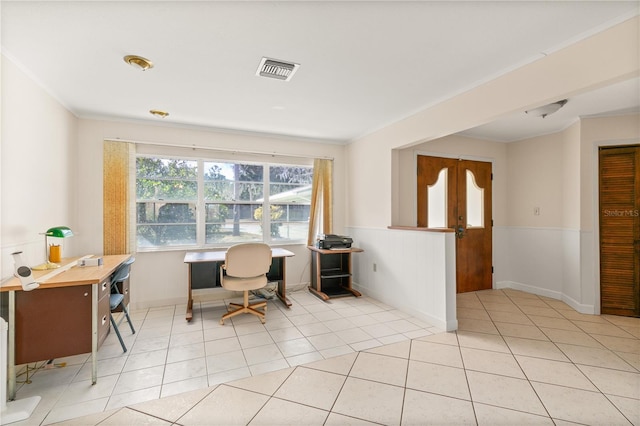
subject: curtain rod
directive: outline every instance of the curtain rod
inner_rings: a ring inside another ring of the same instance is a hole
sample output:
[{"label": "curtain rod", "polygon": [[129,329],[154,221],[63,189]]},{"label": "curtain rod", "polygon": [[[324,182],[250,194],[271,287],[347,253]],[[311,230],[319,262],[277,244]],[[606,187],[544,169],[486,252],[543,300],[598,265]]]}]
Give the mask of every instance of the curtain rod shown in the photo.
[{"label": "curtain rod", "polygon": [[273,152],[257,151],[242,150],[226,148],[220,148],[197,145],[194,144],[190,145],[183,145],[160,142],[148,142],[138,141],[116,138],[107,138],[109,137],[103,139],[114,142],[121,142],[137,144],[161,146],[170,147],[192,149],[198,149],[223,152],[232,153],[236,153],[252,155],[259,155],[275,157],[278,156],[283,157],[313,159],[324,159],[333,161],[334,157],[324,156],[310,156],[298,154],[289,154]]}]

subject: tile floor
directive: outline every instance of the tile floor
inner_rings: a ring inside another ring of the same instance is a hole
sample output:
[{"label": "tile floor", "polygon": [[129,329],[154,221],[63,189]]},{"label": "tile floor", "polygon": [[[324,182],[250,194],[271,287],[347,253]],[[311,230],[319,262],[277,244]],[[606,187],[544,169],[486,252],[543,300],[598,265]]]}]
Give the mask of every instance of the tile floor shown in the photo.
[{"label": "tile floor", "polygon": [[100,349],[99,384],[90,387],[88,361],[81,356],[66,360],[66,367],[39,370],[33,377],[33,383],[19,389],[18,398],[36,394],[44,396],[35,414],[23,424],[113,425],[132,424],[223,425],[316,425],[535,424],[640,425],[640,318],[581,315],[562,302],[513,290],[494,290],[458,295],[459,331],[444,333],[370,298],[344,298],[325,303],[305,292],[293,293],[294,308],[288,311],[277,302],[270,304],[266,325],[246,315],[223,327],[216,322],[224,308],[203,304],[193,323],[184,323],[184,307],[154,309],[134,314],[140,332],[127,338],[132,350],[123,355],[114,337]]}]

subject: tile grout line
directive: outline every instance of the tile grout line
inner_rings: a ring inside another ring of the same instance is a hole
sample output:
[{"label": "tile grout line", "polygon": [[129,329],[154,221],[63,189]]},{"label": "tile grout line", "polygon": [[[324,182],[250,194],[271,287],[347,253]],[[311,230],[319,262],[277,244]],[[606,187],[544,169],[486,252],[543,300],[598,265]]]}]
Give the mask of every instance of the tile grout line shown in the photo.
[{"label": "tile grout line", "polygon": [[[564,356],[569,360],[568,364],[570,364],[598,391],[591,391],[586,389],[576,388],[569,386],[543,382],[533,381],[535,383],[550,384],[548,385],[563,387],[571,389],[576,389],[581,391],[590,392],[601,395],[606,399],[616,411],[631,423],[633,423],[618,407],[608,396],[608,395],[599,388],[579,367],[580,364],[576,364],[570,356],[558,346],[557,342],[553,341],[541,328],[534,323],[535,325]],[[580,332],[591,337],[591,334],[584,330],[576,324],[574,320],[565,316],[557,309],[550,305],[549,305],[552,309],[562,316],[572,324],[578,328]],[[549,415],[549,418],[553,418],[548,411],[547,407],[538,394],[534,386],[530,385],[538,398]],[[514,354],[514,358],[523,372],[530,384],[532,382],[518,361]],[[525,314],[529,320],[531,320],[527,314]],[[606,349],[613,353],[614,352],[607,348]],[[609,370],[616,370],[614,369],[606,368]],[[582,345],[573,345],[577,347]],[[555,360],[548,360],[553,362]],[[546,303],[543,299],[542,301]]]}]

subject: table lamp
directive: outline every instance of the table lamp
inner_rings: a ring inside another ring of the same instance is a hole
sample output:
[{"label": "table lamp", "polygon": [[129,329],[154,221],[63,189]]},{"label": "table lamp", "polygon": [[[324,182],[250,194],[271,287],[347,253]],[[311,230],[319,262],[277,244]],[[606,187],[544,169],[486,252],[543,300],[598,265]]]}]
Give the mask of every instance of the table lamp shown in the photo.
[{"label": "table lamp", "polygon": [[73,236],[71,229],[65,226],[57,226],[49,229],[44,233],[45,245],[45,263],[39,265],[32,268],[34,270],[42,270],[55,269],[61,266],[49,260],[48,245],[48,237],[64,238]]}]

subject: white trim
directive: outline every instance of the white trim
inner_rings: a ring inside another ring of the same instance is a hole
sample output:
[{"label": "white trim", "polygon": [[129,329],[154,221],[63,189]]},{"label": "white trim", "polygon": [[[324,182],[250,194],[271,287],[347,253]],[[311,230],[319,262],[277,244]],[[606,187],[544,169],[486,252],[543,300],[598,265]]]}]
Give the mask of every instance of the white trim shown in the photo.
[{"label": "white trim", "polygon": [[525,292],[558,300],[563,300],[563,295],[561,292],[542,288],[535,286],[517,282],[506,280],[504,281],[496,282],[495,289],[503,289],[508,288],[518,290]]},{"label": "white trim", "polygon": [[508,288],[522,291],[562,301],[577,311],[584,314],[595,314],[595,305],[590,305],[582,304],[570,297],[560,292],[545,289],[521,283],[510,281],[502,281],[496,283],[496,289],[501,289]]},{"label": "white trim", "polygon": [[507,230],[512,229],[517,230],[550,231],[574,232],[584,232],[580,229],[574,228],[552,227],[543,227],[521,226],[494,226],[494,230],[497,229],[505,229]]}]

